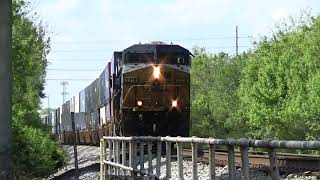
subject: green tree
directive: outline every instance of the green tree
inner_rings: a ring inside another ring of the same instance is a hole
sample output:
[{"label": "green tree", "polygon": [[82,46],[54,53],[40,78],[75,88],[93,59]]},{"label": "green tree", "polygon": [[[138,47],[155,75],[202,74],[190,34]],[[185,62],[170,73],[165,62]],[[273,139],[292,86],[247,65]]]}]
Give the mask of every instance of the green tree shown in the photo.
[{"label": "green tree", "polygon": [[13,151],[14,171],[16,179],[29,179],[34,177],[47,175],[63,163],[63,152],[56,142],[52,139],[44,126],[40,122],[40,117],[38,112],[40,108],[40,100],[45,96],[43,92],[45,80],[47,61],[46,57],[50,49],[49,44],[50,40],[47,36],[47,32],[45,27],[41,21],[38,21],[36,13],[32,14],[29,8],[29,3],[22,0],[13,0],[13,19],[12,42],[12,58],[13,78],[12,82],[13,124]]},{"label": "green tree", "polygon": [[242,57],[246,56],[232,57],[224,53],[220,53],[216,55],[211,55],[205,52],[205,49],[201,48],[195,48],[192,53],[196,56],[192,59],[191,84],[192,110],[192,134],[199,136],[227,137],[237,135],[233,130],[232,123],[230,124],[238,107],[239,99],[237,95],[237,91],[239,87]]},{"label": "green tree", "polygon": [[271,138],[311,140],[320,138],[320,78],[320,17],[310,17],[290,24],[285,23],[275,32],[271,38],[264,38],[258,43],[254,53],[248,57],[244,65],[239,93],[241,101],[241,108],[239,112],[242,120],[245,120],[246,124],[250,129],[249,135],[256,138]]}]

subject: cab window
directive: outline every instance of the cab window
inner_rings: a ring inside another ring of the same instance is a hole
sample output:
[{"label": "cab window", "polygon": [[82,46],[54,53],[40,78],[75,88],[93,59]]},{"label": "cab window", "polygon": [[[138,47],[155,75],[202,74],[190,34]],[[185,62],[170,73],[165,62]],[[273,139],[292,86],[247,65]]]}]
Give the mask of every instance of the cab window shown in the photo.
[{"label": "cab window", "polygon": [[160,63],[167,64],[172,64],[185,65],[189,65],[189,55],[183,54],[160,54]]},{"label": "cab window", "polygon": [[125,63],[153,63],[154,61],[154,54],[152,53],[127,53],[125,59]]}]

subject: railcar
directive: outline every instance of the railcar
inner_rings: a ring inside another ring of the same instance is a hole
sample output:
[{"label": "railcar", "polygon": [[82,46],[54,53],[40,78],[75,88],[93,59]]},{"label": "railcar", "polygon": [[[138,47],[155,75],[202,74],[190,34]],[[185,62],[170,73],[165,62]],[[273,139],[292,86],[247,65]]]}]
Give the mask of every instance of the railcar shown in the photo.
[{"label": "railcar", "polygon": [[55,115],[51,117],[55,127],[53,127],[55,133],[59,135],[60,139],[66,143],[72,143],[72,128],[70,112],[75,112],[75,125],[77,133],[77,141],[81,144],[96,144],[103,135],[132,136],[143,136],[147,135],[156,136],[188,136],[190,125],[190,77],[191,53],[186,49],[178,45],[166,44],[158,42],[143,44],[135,44],[119,52],[114,52],[112,58],[98,78],[78,94],[65,103],[55,111]]}]

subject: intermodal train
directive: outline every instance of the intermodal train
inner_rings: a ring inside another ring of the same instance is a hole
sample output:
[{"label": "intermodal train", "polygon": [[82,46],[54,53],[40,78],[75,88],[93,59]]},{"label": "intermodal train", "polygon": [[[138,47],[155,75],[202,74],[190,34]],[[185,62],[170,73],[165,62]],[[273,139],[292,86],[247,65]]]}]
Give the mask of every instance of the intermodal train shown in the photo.
[{"label": "intermodal train", "polygon": [[[190,123],[190,78],[191,54],[189,50],[178,45],[170,44],[166,44],[162,42],[153,42],[144,44],[138,43],[118,52],[113,52],[113,56],[99,77],[77,95],[72,98],[47,116],[43,118],[43,122],[52,128],[52,133],[57,135],[63,143],[72,143],[73,139],[77,139],[78,143],[83,144],[97,144],[102,135],[115,136],[144,136],[148,135],[153,136],[189,136]],[[73,138],[71,116],[71,112],[74,112],[74,121],[77,136]]]}]

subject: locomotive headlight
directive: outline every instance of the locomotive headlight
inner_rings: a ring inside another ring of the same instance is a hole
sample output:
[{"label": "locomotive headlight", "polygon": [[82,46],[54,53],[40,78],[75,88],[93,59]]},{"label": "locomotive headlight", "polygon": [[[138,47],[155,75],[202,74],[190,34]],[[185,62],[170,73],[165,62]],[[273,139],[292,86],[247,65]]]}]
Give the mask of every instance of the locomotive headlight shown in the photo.
[{"label": "locomotive headlight", "polygon": [[138,100],[140,101],[137,101],[137,104],[140,108],[143,104],[142,101]]},{"label": "locomotive headlight", "polygon": [[175,107],[173,108],[177,107],[178,103],[177,105],[177,100],[173,100],[172,103],[172,107]]},{"label": "locomotive headlight", "polygon": [[155,79],[159,79],[160,75],[160,67],[159,66],[155,66],[153,69],[153,75]]}]

